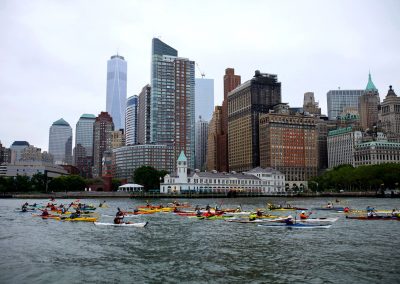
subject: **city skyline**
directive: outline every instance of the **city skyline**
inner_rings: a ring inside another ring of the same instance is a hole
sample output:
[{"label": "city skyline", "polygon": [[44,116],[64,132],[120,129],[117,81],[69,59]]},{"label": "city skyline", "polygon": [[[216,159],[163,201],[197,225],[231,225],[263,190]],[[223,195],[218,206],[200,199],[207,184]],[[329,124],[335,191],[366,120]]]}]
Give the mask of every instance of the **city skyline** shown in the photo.
[{"label": "city skyline", "polygon": [[[243,1],[230,1],[195,3],[189,7],[180,5],[178,1],[139,3],[122,2],[118,5],[99,1],[93,11],[92,3],[70,2],[66,3],[45,1],[40,3],[7,1],[0,3],[0,24],[8,29],[1,29],[0,64],[8,68],[0,68],[0,104],[2,108],[0,115],[0,142],[9,148],[13,141],[25,141],[44,150],[48,150],[48,129],[54,121],[61,117],[70,123],[75,134],[75,125],[83,113],[97,114],[106,110],[106,61],[115,53],[121,54],[129,63],[127,96],[138,95],[143,86],[150,83],[151,55],[151,38],[158,37],[180,51],[180,56],[189,58],[197,63],[196,77],[201,78],[200,72],[204,72],[207,79],[214,79],[214,105],[221,105],[223,96],[223,75],[226,68],[235,68],[236,73],[241,75],[243,83],[252,78],[252,74],[257,70],[278,75],[282,84],[282,101],[294,107],[302,105],[304,92],[313,92],[322,109],[322,113],[327,114],[326,94],[329,90],[344,89],[364,89],[369,69],[380,93],[386,93],[390,84],[397,93],[400,89],[400,56],[397,50],[400,42],[400,20],[396,15],[400,5],[397,1],[334,1],[321,3],[317,1],[268,3],[261,2],[251,5]],[[149,17],[145,16],[154,4],[159,8]],[[180,18],[172,16],[184,14],[185,26]]]}]

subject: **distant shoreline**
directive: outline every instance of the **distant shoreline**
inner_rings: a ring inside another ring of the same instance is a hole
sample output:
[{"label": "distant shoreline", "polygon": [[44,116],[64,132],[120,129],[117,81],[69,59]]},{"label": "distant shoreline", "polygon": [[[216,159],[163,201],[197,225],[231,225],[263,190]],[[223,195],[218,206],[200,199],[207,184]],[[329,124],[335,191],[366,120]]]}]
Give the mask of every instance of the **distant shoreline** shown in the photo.
[{"label": "distant shoreline", "polygon": [[81,192],[66,192],[44,193],[4,193],[0,194],[0,198],[27,199],[46,199],[51,198],[66,199],[89,198],[117,198],[156,199],[166,199],[170,198],[175,199],[191,199],[214,198],[258,198],[262,197],[267,198],[275,197],[286,198],[304,198],[327,197],[339,198],[350,197],[375,197],[379,198],[386,197],[386,198],[395,197],[399,198],[400,195],[396,195],[392,196],[388,195],[382,195],[375,192],[323,192],[317,194],[313,193],[293,195],[269,195],[243,194],[238,194],[234,196],[228,196],[222,193],[204,194],[171,194],[149,193],[134,193],[136,194],[125,192],[106,192],[85,191]]}]

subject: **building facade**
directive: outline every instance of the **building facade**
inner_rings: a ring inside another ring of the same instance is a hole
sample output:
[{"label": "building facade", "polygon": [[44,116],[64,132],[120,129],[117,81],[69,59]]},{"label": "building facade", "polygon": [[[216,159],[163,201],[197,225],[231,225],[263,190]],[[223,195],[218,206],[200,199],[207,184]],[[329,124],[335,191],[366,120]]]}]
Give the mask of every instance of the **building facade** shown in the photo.
[{"label": "building facade", "polygon": [[287,112],[282,111],[278,112],[271,112],[260,116],[260,161],[261,167],[271,167],[278,170],[284,174],[286,180],[290,186],[296,185],[305,187],[309,179],[318,175],[318,136],[316,118],[311,116],[299,115],[292,115]]},{"label": "building facade", "polygon": [[0,143],[0,165],[4,164],[8,164],[11,163],[11,149],[7,148]]},{"label": "building facade", "polygon": [[308,113],[311,114],[317,115],[321,115],[321,108],[319,108],[319,106],[318,102],[315,102],[314,92],[307,92],[305,93],[304,94],[303,107],[303,111]]},{"label": "building facade", "polygon": [[173,146],[169,145],[153,144],[145,144],[143,145],[131,145],[113,149],[113,164],[114,162],[113,176],[120,179],[125,179],[133,183],[133,174],[136,169],[142,166],[151,166],[158,170],[164,170],[171,173],[174,169],[174,164],[173,160],[174,152]]},{"label": "building facade", "polygon": [[138,135],[137,133],[138,144],[149,144],[151,140],[151,129],[150,125],[151,119],[150,120],[151,114],[151,88],[149,84],[143,87],[139,95],[138,116]]},{"label": "building facade", "polygon": [[3,166],[4,168],[0,170],[0,176],[15,177],[19,175],[22,176],[26,176],[31,177],[36,174],[40,173],[49,177],[55,178],[64,175],[68,175],[68,172],[61,166],[55,165],[40,161],[19,161],[14,164],[10,164]]},{"label": "building facade", "polygon": [[74,159],[75,165],[79,170],[81,175],[86,178],[90,178],[92,176],[93,156],[93,128],[96,116],[92,114],[82,114],[78,121],[76,125],[75,145],[74,152]]},{"label": "building facade", "polygon": [[275,105],[281,103],[281,84],[278,80],[277,75],[262,73],[256,71],[254,77],[250,80],[239,86],[228,94],[228,138],[229,160],[229,169],[232,171],[243,172],[260,166],[259,131],[259,118],[261,114],[266,113]]},{"label": "building facade", "polygon": [[221,164],[218,162],[218,151],[217,153],[218,145],[218,136],[221,132],[221,124],[222,106],[215,106],[212,118],[209,124],[209,127],[207,141],[206,167],[206,171],[218,170],[216,171],[224,172],[217,166]]},{"label": "building facade", "polygon": [[327,94],[327,104],[328,116],[329,120],[336,120],[339,115],[343,112],[344,108],[349,107],[353,108],[358,109],[358,101],[360,96],[364,94],[364,90],[342,90],[330,90]]},{"label": "building facade", "polygon": [[363,136],[361,131],[355,131],[352,127],[348,127],[335,130],[329,131],[327,139],[328,159],[328,168],[332,168],[341,165],[347,164],[354,165],[354,149],[356,145],[362,142]]},{"label": "building facade", "polygon": [[400,143],[396,143],[384,141],[372,141],[370,142],[366,142],[355,145],[354,154],[354,166],[371,165],[386,163],[400,163]]},{"label": "building facade", "polygon": [[67,122],[62,118],[53,123],[49,131],[49,153],[53,155],[55,164],[72,164],[72,129],[68,122]]},{"label": "building facade", "polygon": [[195,81],[195,118],[201,117],[205,120],[210,122],[214,108],[214,79],[196,78]]},{"label": "building facade", "polygon": [[278,171],[270,168],[264,169],[258,167],[247,172],[241,173],[232,172],[230,173],[220,173],[216,171],[208,172],[201,172],[198,170],[192,173],[188,173],[187,162],[186,156],[182,152],[178,159],[177,164],[176,173],[168,174],[164,177],[164,181],[160,186],[160,192],[165,194],[172,193],[185,193],[189,192],[200,193],[223,193],[227,194],[233,191],[247,193],[255,193],[261,195],[280,195],[285,194],[285,176]]},{"label": "building facade", "polygon": [[359,103],[358,110],[360,117],[360,121],[361,127],[365,130],[369,129],[371,130],[375,127],[377,127],[378,121],[378,110],[380,103],[379,93],[377,89],[373,83],[371,77],[371,73],[369,75],[368,83],[364,93],[359,98]]},{"label": "building facade", "polygon": [[200,116],[198,121],[196,123],[196,128],[195,145],[196,149],[195,154],[195,168],[197,169],[204,170],[206,166],[207,145],[208,139],[208,131],[209,125],[207,121],[203,120],[201,116]]},{"label": "building facade", "polygon": [[13,164],[19,161],[21,157],[21,153],[25,148],[29,147],[29,143],[26,141],[14,141],[10,147],[10,155],[11,153],[10,159],[10,163]]},{"label": "building facade", "polygon": [[127,63],[123,57],[119,55],[113,55],[107,62],[107,86],[106,111],[109,113],[113,120],[115,129],[124,129],[125,125],[125,115],[127,95]]},{"label": "building facade", "polygon": [[119,129],[121,130],[116,130],[112,131],[111,136],[111,149],[113,149],[125,146],[126,144],[126,140],[125,135],[123,129]]},{"label": "building facade", "polygon": [[138,133],[138,111],[139,97],[135,95],[130,97],[129,97],[127,101],[125,123],[126,145],[133,145],[138,143],[137,135]]},{"label": "building facade", "polygon": [[42,152],[40,148],[34,147],[32,144],[21,151],[21,155],[19,161],[22,162],[43,162],[49,164],[53,164],[54,160],[52,155],[45,151]]},{"label": "building facade", "polygon": [[385,132],[387,137],[389,141],[394,142],[400,142],[400,97],[398,97],[392,88],[392,86],[389,86],[389,90],[386,96],[381,105],[380,122],[379,124],[381,129]]},{"label": "building facade", "polygon": [[112,133],[114,130],[114,126],[112,117],[106,112],[101,112],[94,122],[93,137],[93,166],[92,173],[93,177],[100,177],[102,173],[102,167],[103,155],[105,151],[111,151],[112,142]]},{"label": "building facade", "polygon": [[225,74],[223,78],[224,82],[224,99],[222,103],[222,107],[221,120],[220,124],[221,126],[221,131],[217,137],[217,165],[217,170],[223,172],[227,172],[231,169],[229,169],[228,138],[228,117],[229,113],[228,108],[228,94],[241,84],[241,76],[235,74],[234,68],[225,68]]},{"label": "building facade", "polygon": [[150,115],[150,137],[151,143],[164,144],[169,144],[174,146],[175,155],[177,158],[181,150],[188,153],[189,164],[190,168],[194,169],[195,135],[195,74],[194,61],[177,57],[177,51],[158,39],[154,38],[152,44],[151,98]]}]

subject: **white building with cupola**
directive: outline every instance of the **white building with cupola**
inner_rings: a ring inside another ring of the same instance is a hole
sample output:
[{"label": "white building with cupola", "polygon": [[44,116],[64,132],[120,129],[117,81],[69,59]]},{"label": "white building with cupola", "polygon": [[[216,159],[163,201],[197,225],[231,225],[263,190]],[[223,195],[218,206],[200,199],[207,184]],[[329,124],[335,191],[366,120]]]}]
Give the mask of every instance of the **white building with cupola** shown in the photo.
[{"label": "white building with cupola", "polygon": [[259,195],[282,195],[286,194],[285,189],[285,176],[280,172],[271,168],[262,168],[258,167],[246,172],[240,173],[235,172],[225,173],[215,171],[207,172],[201,172],[198,170],[188,174],[187,158],[182,150],[177,161],[177,168],[175,173],[165,175],[164,182],[160,184],[160,192],[166,194],[175,193],[173,194],[186,193],[227,193],[232,192],[251,193]]}]

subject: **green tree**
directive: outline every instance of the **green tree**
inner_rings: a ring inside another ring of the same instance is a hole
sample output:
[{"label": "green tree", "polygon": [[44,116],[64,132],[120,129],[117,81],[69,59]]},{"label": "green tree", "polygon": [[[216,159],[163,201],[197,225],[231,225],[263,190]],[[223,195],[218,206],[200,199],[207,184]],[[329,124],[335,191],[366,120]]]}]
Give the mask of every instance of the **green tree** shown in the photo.
[{"label": "green tree", "polygon": [[84,191],[86,185],[85,180],[84,178],[78,175],[71,175],[67,176],[62,176],[61,179],[62,177],[65,181],[66,189],[68,191]]},{"label": "green tree", "polygon": [[44,192],[46,188],[46,176],[42,173],[35,173],[31,178],[32,189],[35,191]]},{"label": "green tree", "polygon": [[119,179],[113,178],[112,181],[112,191],[117,191],[119,186],[122,185],[122,181]]},{"label": "green tree", "polygon": [[159,171],[154,168],[150,166],[141,166],[134,171],[133,178],[134,182],[136,183],[144,186],[144,190],[147,191],[150,189],[155,189],[160,187],[160,180],[161,174],[165,171]]},{"label": "green tree", "polygon": [[17,175],[14,180],[14,185],[16,193],[17,192],[28,192],[32,190],[32,185],[28,176],[24,175]]}]

